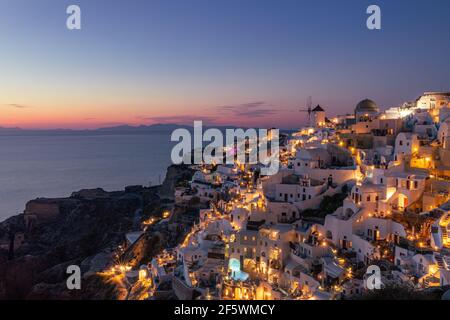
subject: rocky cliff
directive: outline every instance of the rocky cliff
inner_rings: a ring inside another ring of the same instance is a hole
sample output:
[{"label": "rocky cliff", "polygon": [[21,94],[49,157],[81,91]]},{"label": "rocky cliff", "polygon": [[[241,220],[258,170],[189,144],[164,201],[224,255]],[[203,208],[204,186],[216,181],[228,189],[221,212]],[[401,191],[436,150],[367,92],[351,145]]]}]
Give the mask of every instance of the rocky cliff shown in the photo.
[{"label": "rocky cliff", "polygon": [[[112,194],[107,198],[96,198],[92,199],[76,198],[61,199],[61,202],[71,201],[70,206],[61,207],[60,212],[50,220],[47,220],[47,216],[37,224],[30,225],[26,223],[27,214],[13,218],[13,222],[7,220],[7,228],[15,233],[21,233],[25,235],[23,244],[17,248],[13,246],[14,251],[11,255],[11,249],[2,251],[3,262],[0,266],[0,286],[4,296],[0,298],[9,298],[20,299],[25,298],[33,291],[33,287],[39,283],[42,289],[44,283],[50,285],[55,285],[68,276],[64,273],[68,264],[80,264],[88,257],[102,251],[107,252],[123,240],[123,234],[132,228],[135,211],[141,206],[139,196],[122,193],[118,194]],[[31,208],[34,205],[26,205]]]},{"label": "rocky cliff", "polygon": [[[183,166],[170,166],[163,185],[149,188],[138,186],[127,187],[124,191],[108,192],[98,189],[75,192],[70,197],[58,199],[38,199],[28,202],[26,212],[0,223],[0,288],[0,299],[117,299],[124,295],[116,286],[106,284],[97,276],[97,272],[104,270],[113,263],[112,255],[117,247],[125,242],[125,233],[138,229],[141,222],[152,215],[158,215],[168,202],[162,204],[160,194],[167,198],[173,197],[174,188],[181,179],[190,179],[190,170]],[[168,235],[163,233],[156,233],[150,228],[136,245],[130,254],[137,263],[152,256],[167,243]],[[72,264],[80,266],[83,274],[82,290],[66,290],[66,268]]]},{"label": "rocky cliff", "polygon": [[195,171],[191,169],[185,165],[172,165],[168,167],[166,176],[160,190],[160,198],[165,199],[174,200],[174,194],[175,188],[179,185],[184,184],[191,179]]}]

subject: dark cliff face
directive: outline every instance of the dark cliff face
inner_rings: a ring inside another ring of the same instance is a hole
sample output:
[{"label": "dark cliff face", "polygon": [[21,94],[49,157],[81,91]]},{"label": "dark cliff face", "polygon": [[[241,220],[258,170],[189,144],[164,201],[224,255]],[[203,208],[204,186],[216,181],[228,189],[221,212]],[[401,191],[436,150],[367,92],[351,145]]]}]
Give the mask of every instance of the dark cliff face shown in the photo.
[{"label": "dark cliff face", "polygon": [[195,172],[195,171],[191,169],[186,165],[172,165],[168,167],[165,179],[161,187],[159,195],[160,194],[161,199],[165,199],[174,200],[174,193],[175,189],[178,185],[186,182],[190,180]]},{"label": "dark cliff face", "polygon": [[[23,215],[15,219],[13,226],[15,230],[24,234],[24,243],[14,250],[14,259],[10,260],[5,256],[10,254],[4,249],[0,254],[1,258],[0,273],[0,298],[7,299],[24,299],[33,291],[33,287],[40,283],[44,283],[55,287],[66,278],[66,267],[71,264],[80,265],[85,258],[103,251],[108,252],[122,242],[124,233],[131,230],[135,217],[135,212],[141,207],[141,200],[138,196],[124,193],[96,199],[71,198],[71,206],[62,206],[59,214],[50,221],[37,224],[32,227],[27,226]],[[8,225],[9,230],[12,225]]]},{"label": "dark cliff face", "polygon": [[[175,186],[191,179],[193,171],[185,165],[169,167],[163,185],[147,188],[136,186],[125,187],[125,191],[107,192],[100,189],[84,190],[73,193],[69,198],[51,199],[38,199],[28,202],[26,213],[12,217],[0,224],[0,295],[0,299],[116,299],[125,297],[128,293],[111,283],[105,283],[97,273],[110,267],[114,262],[113,256],[117,247],[125,242],[125,233],[140,229],[140,222],[152,216],[159,216],[173,197]],[[156,228],[149,228],[123,258],[136,264],[147,262],[167,245],[174,246],[182,238],[184,229],[174,234],[168,231],[168,225],[161,225]],[[81,267],[82,277],[82,290],[68,290],[66,285],[67,275],[66,270],[69,265],[77,265]],[[13,257],[8,247],[10,234],[13,234]],[[174,214],[173,219],[179,216]]]}]

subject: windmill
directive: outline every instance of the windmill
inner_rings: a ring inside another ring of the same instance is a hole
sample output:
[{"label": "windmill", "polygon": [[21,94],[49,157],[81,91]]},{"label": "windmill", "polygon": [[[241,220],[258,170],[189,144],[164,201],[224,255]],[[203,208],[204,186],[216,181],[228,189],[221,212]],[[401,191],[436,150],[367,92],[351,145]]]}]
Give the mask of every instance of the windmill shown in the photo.
[{"label": "windmill", "polygon": [[309,96],[306,103],[306,109],[301,109],[298,111],[303,112],[307,112],[308,114],[308,126],[311,126],[311,122],[312,106],[312,100],[311,96]]}]

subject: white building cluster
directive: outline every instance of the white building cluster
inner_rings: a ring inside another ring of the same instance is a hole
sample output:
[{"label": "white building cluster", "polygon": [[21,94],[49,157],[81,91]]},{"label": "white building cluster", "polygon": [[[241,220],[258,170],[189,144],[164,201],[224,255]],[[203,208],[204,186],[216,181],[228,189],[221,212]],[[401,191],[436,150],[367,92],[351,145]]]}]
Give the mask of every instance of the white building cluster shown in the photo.
[{"label": "white building cluster", "polygon": [[358,103],[353,114],[328,119],[320,105],[313,110],[313,125],[292,134],[281,152],[282,167],[276,175],[260,177],[257,168],[237,163],[233,165],[199,165],[189,186],[178,189],[176,195],[177,205],[195,199],[211,207],[200,211],[200,219],[180,246],[175,249],[179,273],[174,279],[176,295],[214,299],[340,299],[364,295],[369,289],[366,284],[368,266],[378,266],[383,287],[395,282],[417,289],[450,285],[450,93],[429,92],[414,101],[383,111],[372,101],[367,99]]}]

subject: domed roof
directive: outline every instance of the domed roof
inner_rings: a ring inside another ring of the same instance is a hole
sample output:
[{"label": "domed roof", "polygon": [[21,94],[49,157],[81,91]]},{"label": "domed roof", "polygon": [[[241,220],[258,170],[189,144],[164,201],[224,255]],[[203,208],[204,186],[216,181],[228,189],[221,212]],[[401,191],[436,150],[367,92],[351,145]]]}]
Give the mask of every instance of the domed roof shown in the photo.
[{"label": "domed roof", "polygon": [[365,99],[365,100],[360,101],[357,105],[355,109],[355,113],[374,112],[379,112],[379,108],[375,102],[369,99]]}]

